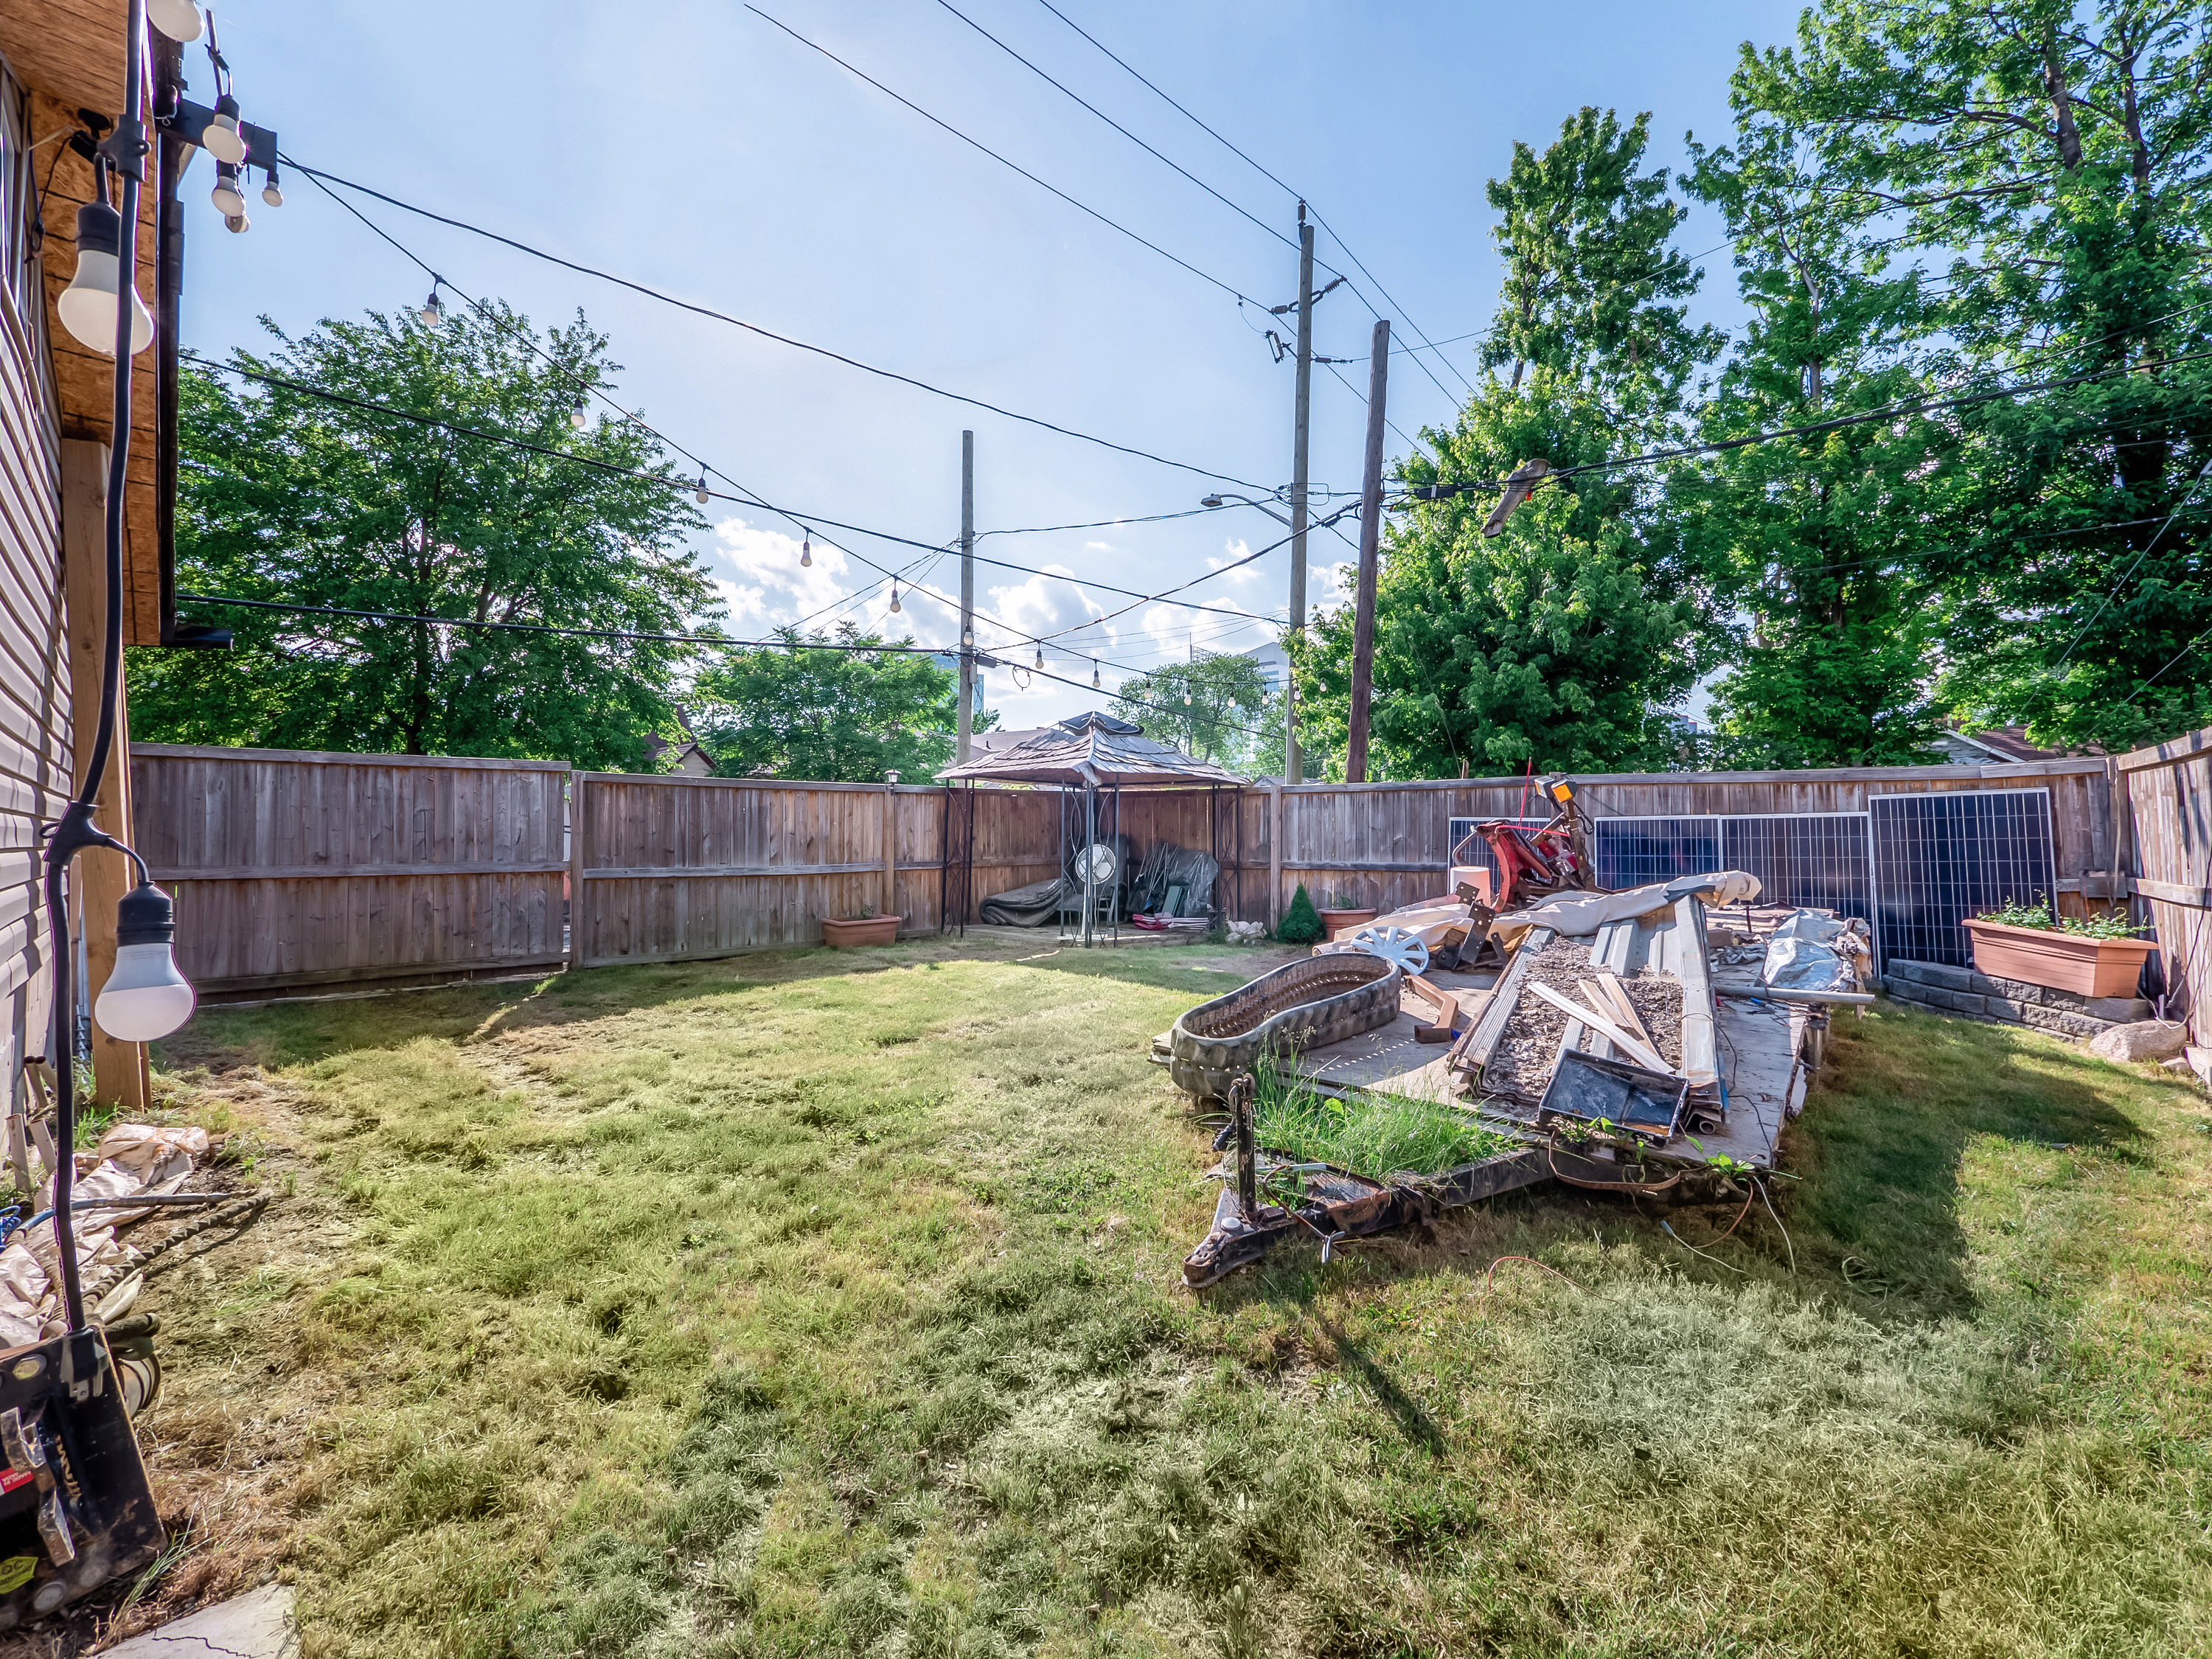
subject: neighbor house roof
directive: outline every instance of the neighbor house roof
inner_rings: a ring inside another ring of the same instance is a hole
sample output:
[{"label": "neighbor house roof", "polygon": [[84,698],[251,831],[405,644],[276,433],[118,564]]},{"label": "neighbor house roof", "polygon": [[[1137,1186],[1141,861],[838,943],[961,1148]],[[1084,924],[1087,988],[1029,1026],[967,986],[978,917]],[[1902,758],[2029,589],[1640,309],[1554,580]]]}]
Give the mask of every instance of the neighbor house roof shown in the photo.
[{"label": "neighbor house roof", "polygon": [[937,774],[944,781],[993,781],[1102,787],[1243,783],[1238,775],[1146,737],[1139,726],[1094,711],[1060,722],[1000,753],[981,756]]}]

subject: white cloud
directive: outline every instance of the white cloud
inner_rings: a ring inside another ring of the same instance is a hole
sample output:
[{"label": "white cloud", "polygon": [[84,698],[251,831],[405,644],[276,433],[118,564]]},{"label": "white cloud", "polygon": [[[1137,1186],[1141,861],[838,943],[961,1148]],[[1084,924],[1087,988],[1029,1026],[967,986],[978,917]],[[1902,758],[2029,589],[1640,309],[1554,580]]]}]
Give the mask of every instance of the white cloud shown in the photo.
[{"label": "white cloud", "polygon": [[748,619],[765,627],[790,623],[831,605],[853,586],[852,568],[843,552],[822,542],[811,545],[811,567],[801,567],[802,539],[731,517],[715,526],[715,554],[733,567],[744,580],[734,583],[718,576],[715,582],[730,605],[733,621]]},{"label": "white cloud", "polygon": [[1310,564],[1307,594],[1309,611],[1334,608],[1352,602],[1356,594],[1356,568],[1352,562],[1328,565]]},{"label": "white cloud", "polygon": [[[1224,558],[1207,557],[1208,569],[1219,571],[1235,561],[1249,558],[1251,550],[1246,542],[1240,538],[1224,542],[1224,550],[1229,556]],[[1233,586],[1246,586],[1260,580],[1265,573],[1257,561],[1240,566],[1229,573],[1228,580]]]}]

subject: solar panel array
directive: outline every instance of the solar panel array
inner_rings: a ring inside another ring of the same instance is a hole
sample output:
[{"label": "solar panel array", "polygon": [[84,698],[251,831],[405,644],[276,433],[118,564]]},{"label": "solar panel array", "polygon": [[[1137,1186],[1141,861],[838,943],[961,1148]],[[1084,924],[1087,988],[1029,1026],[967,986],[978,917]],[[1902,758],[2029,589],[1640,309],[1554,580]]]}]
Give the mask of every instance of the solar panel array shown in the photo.
[{"label": "solar panel array", "polygon": [[1879,911],[1876,920],[1879,960],[1884,966],[1891,957],[1968,966],[1972,959],[1972,941],[1961,920],[2013,900],[2026,903],[2054,899],[2053,837],[2047,789],[1899,794],[1871,798],[1873,858]]},{"label": "solar panel array", "polygon": [[[1961,919],[2011,899],[2030,902],[2056,890],[2049,790],[2039,789],[1916,793],[1871,798],[1869,811],[1797,814],[1691,816],[1595,819],[1590,826],[1598,884],[1606,889],[1623,889],[1726,869],[1741,869],[1761,879],[1761,903],[1814,907],[1865,920],[1874,927],[1878,969],[1893,957],[1967,965],[1972,948]],[[1454,847],[1472,830],[1474,818],[1452,818],[1449,825]],[[1496,871],[1486,847],[1478,842],[1465,859]]]}]

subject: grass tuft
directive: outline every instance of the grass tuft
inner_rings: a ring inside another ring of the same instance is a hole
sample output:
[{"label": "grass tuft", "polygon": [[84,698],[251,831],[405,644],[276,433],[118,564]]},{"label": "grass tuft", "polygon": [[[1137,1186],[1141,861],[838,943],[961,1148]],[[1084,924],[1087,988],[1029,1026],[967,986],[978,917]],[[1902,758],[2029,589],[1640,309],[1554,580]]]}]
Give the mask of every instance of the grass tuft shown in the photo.
[{"label": "grass tuft", "polygon": [[1257,1144],[1303,1162],[1324,1162],[1379,1181],[1398,1171],[1434,1174],[1508,1150],[1514,1144],[1509,1138],[1447,1108],[1400,1097],[1376,1095],[1343,1098],[1320,1093],[1263,1062],[1255,1071],[1255,1127]]}]

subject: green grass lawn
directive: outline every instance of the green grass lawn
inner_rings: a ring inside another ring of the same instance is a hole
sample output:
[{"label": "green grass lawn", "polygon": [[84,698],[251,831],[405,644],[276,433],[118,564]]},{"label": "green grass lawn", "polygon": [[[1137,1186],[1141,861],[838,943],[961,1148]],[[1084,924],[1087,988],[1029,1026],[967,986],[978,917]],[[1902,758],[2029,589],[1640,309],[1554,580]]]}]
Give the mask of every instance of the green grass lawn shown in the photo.
[{"label": "green grass lawn", "polygon": [[170,1607],[275,1568],[296,1581],[307,1656],[906,1654],[2166,1655],[2212,1652],[2211,1108],[2191,1085],[2097,1062],[2045,1038],[1885,1009],[1837,1029],[1832,1067],[1789,1139],[1778,1225],[1758,1207],[1638,1212],[1627,1202],[1531,1190],[1322,1265],[1309,1249],[1194,1295],[1177,1270],[1211,1215],[1209,1131],[1145,1057],[1148,1036],[1235,980],[1190,968],[1191,950],[1018,955],[923,945],[862,953],[797,952],[358,1001],[204,1014],[162,1054],[174,1111],[233,1127],[287,1200],[252,1237],[161,1285],[173,1369],[149,1433],[167,1507],[192,1529],[152,1603]]}]

